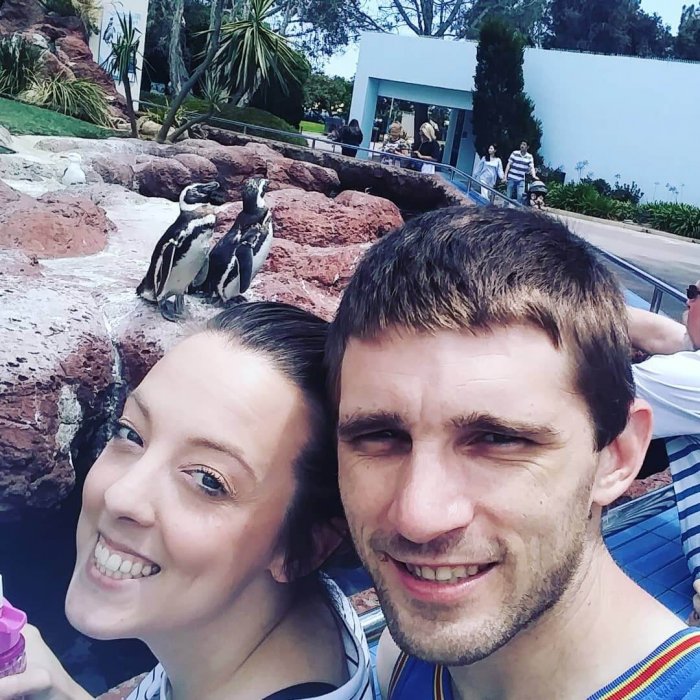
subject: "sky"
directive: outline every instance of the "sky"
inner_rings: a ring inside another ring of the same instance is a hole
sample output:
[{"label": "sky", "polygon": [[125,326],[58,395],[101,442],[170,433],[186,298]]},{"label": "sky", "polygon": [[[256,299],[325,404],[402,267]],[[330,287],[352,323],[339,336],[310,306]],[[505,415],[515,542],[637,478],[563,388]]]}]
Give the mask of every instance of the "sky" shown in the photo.
[{"label": "sky", "polygon": [[[641,0],[642,9],[650,14],[656,13],[660,15],[666,24],[670,25],[673,33],[677,32],[683,5],[692,4],[693,0]],[[358,57],[358,50],[356,45],[351,45],[343,52],[331,58],[322,69],[329,75],[339,75],[346,78],[352,78],[355,73]]]}]

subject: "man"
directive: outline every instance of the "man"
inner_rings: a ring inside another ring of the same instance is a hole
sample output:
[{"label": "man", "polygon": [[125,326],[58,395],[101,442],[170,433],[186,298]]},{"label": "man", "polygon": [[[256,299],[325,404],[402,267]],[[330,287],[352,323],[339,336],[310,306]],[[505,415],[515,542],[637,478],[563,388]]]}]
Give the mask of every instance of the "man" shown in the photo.
[{"label": "man", "polygon": [[651,411],[643,401],[634,399],[624,305],[615,280],[585,243],[556,221],[516,209],[453,208],[420,216],[376,243],[359,263],[331,327],[327,348],[332,393],[337,401],[341,492],[355,545],[374,581],[389,625],[378,650],[377,670],[384,696],[397,700],[430,698],[531,700],[633,697],[616,689],[634,689],[634,698],[700,698],[700,637],[623,574],[606,551],[601,534],[601,510],[626,491],[639,469],[651,434]]},{"label": "man", "polygon": [[653,408],[654,438],[666,438],[666,445],[679,515],[683,548],[695,585],[694,609],[688,623],[700,627],[700,351],[700,306],[699,283],[689,285],[687,292],[687,308],[684,325],[660,315],[633,308],[628,309],[629,332],[632,345],[654,356],[632,367],[638,396],[644,398]]},{"label": "man", "polygon": [[508,161],[505,173],[507,184],[507,197],[524,205],[525,201],[524,195],[526,177],[529,173],[533,179],[536,178],[536,173],[533,156],[528,153],[528,142],[522,141],[520,145],[520,149],[512,152]]}]

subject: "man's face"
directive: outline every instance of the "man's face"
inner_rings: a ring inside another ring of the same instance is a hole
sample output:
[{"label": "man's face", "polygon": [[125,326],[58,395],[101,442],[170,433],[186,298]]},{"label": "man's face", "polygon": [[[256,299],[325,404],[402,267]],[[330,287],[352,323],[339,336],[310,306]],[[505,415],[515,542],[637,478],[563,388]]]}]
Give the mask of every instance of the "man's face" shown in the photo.
[{"label": "man's face", "polygon": [[528,145],[526,142],[522,142],[520,145],[520,150],[523,155],[528,151]]},{"label": "man's face", "polygon": [[341,493],[357,549],[373,578],[393,637],[405,651],[426,660],[453,665],[470,664],[493,653],[557,602],[576,573],[588,544],[597,538],[589,518],[592,486],[597,464],[592,428],[585,404],[573,391],[568,356],[554,348],[543,332],[530,327],[514,326],[477,334],[442,331],[432,334],[392,331],[373,341],[350,340],[342,364],[338,431]]},{"label": "man's face", "polygon": [[[685,317],[685,322],[688,334],[693,344],[693,348],[700,349],[700,297],[687,301],[687,311]],[[700,281],[696,282],[696,287],[700,288]]]}]

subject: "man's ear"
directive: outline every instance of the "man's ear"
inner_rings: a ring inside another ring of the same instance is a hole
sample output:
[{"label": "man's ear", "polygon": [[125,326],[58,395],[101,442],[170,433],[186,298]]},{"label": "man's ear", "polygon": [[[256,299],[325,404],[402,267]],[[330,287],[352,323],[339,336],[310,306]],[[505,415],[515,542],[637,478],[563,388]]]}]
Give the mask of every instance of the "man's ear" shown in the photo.
[{"label": "man's ear", "polygon": [[[312,534],[314,551],[307,569],[298,573],[299,578],[305,576],[321,567],[348,536],[348,527],[344,518],[335,518],[330,521],[315,527]],[[269,570],[275,580],[279,583],[291,583],[284,566],[286,556],[284,552],[280,552],[273,560]]]},{"label": "man's ear", "polygon": [[593,503],[602,507],[610,504],[626,492],[639,472],[649,445],[652,433],[652,410],[644,400],[636,399],[631,406],[627,425],[620,435],[600,452],[596,477],[591,496]]}]

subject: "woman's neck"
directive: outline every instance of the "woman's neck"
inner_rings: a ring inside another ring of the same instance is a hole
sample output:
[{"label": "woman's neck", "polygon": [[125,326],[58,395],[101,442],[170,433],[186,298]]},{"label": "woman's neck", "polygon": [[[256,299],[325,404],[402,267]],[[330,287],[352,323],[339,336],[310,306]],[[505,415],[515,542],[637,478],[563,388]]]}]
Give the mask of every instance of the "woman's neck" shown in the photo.
[{"label": "woman's neck", "polygon": [[254,582],[238,596],[236,602],[226,611],[189,629],[176,632],[171,630],[156,638],[145,640],[164,668],[172,688],[172,700],[195,700],[233,697],[231,690],[236,678],[248,661],[281,624],[295,603],[289,586],[278,584],[271,580],[266,582]]}]

